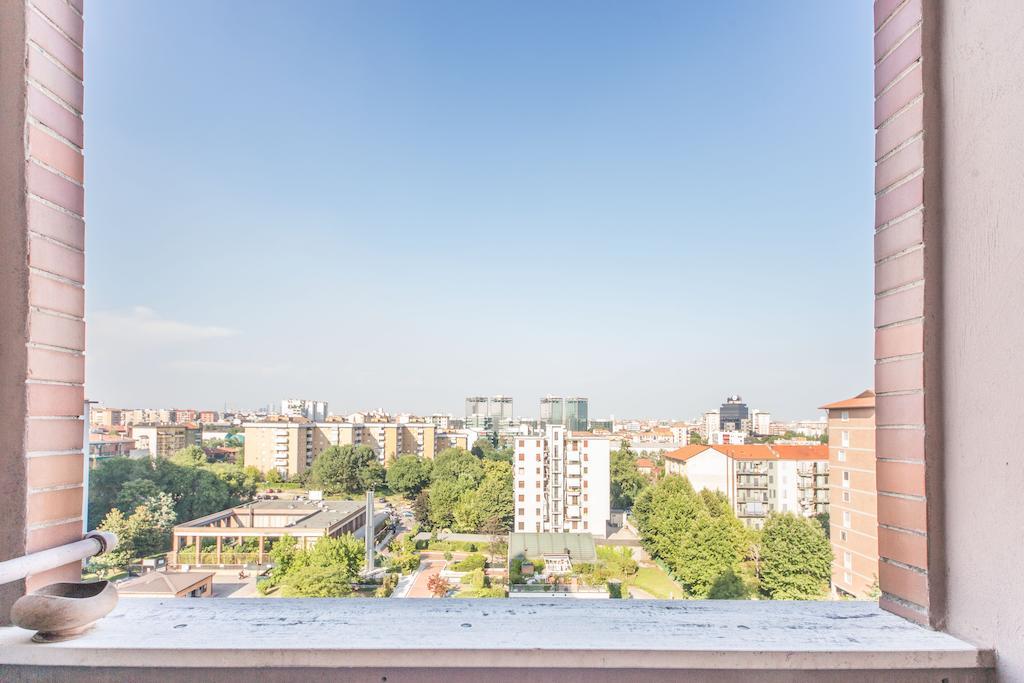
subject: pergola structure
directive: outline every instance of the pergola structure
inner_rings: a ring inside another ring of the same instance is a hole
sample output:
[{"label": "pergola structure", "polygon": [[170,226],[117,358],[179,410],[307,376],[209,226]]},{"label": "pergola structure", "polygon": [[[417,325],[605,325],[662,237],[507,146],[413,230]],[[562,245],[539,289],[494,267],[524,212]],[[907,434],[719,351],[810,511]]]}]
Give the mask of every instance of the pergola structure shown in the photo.
[{"label": "pergola structure", "polygon": [[[177,564],[178,554],[184,547],[191,545],[197,549],[196,564],[201,564],[201,543],[204,538],[216,538],[215,564],[222,564],[225,539],[241,544],[245,539],[256,538],[258,542],[256,560],[261,565],[265,558],[265,540],[289,535],[297,539],[300,548],[307,548],[324,536],[336,537],[346,533],[357,534],[364,525],[365,505],[359,501],[320,501],[316,502],[271,500],[253,502],[231,508],[175,526],[172,531],[173,564]],[[386,514],[378,513],[375,517],[375,529],[386,519]]]}]

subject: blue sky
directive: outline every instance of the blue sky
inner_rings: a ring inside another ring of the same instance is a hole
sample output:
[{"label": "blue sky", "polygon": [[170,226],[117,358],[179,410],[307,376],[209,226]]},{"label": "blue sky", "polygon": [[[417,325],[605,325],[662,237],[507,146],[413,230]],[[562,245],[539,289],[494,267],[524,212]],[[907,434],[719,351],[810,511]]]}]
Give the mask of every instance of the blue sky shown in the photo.
[{"label": "blue sky", "polygon": [[89,4],[87,22],[88,397],[113,406],[256,406],[287,396],[329,399],[332,410],[461,411],[465,395],[502,393],[515,396],[517,414],[534,415],[544,393],[588,395],[592,415],[690,417],[736,393],[781,417],[814,416],[817,406],[872,385],[872,155],[871,11],[869,2],[308,2],[304,3],[106,0]]}]

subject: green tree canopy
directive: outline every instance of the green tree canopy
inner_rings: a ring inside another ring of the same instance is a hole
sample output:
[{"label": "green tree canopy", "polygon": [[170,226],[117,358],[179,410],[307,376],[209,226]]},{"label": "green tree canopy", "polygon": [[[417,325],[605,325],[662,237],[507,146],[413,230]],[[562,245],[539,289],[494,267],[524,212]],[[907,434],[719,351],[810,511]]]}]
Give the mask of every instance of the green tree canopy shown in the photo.
[{"label": "green tree canopy", "polygon": [[613,508],[624,509],[631,507],[639,494],[650,485],[648,481],[639,471],[636,464],[637,454],[627,447],[611,452],[610,467],[611,489],[611,504]]},{"label": "green tree canopy", "polygon": [[442,481],[452,482],[457,481],[468,487],[477,486],[484,476],[484,469],[482,463],[468,451],[458,448],[449,448],[438,454],[434,459],[431,471],[431,482],[435,484]]},{"label": "green tree canopy", "polygon": [[386,479],[388,487],[394,492],[402,494],[408,498],[413,498],[429,484],[429,466],[427,461],[415,455],[402,455],[392,463],[387,469]]},{"label": "green tree canopy", "polygon": [[761,552],[761,590],[772,599],[818,599],[826,593],[831,574],[832,556],[831,546],[817,521],[787,513],[770,515],[762,531]]},{"label": "green tree canopy", "polygon": [[170,456],[170,461],[178,465],[189,467],[194,467],[207,464],[208,461],[204,450],[198,446],[192,445],[177,451]]},{"label": "green tree canopy", "polygon": [[380,476],[379,462],[373,449],[364,445],[350,445],[332,446],[323,451],[313,462],[312,471],[312,481],[317,485],[332,493],[357,493],[363,491]]}]

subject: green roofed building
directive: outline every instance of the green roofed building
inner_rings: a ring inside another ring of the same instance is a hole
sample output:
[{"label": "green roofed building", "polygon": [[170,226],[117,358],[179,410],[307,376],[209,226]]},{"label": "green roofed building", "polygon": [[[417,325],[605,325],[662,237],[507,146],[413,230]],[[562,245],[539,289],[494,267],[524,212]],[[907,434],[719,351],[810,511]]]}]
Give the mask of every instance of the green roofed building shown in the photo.
[{"label": "green roofed building", "polygon": [[557,567],[563,570],[555,573],[569,572],[572,563],[592,563],[597,561],[596,548],[593,535],[586,533],[566,533],[549,532],[545,533],[511,533],[509,539],[509,551],[508,556],[510,560],[543,559],[547,565],[553,569]]}]

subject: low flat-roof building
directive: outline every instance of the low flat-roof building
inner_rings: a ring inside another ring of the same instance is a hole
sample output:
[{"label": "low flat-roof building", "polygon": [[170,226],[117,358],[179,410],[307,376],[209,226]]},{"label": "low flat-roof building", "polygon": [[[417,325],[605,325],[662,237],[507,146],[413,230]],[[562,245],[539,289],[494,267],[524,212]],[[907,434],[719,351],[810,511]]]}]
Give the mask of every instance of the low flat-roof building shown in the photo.
[{"label": "low flat-roof building", "polygon": [[120,596],[127,597],[170,597],[174,598],[205,597],[213,597],[213,582],[214,572],[171,572],[153,571],[135,579],[120,584],[116,587]]},{"label": "low flat-roof building", "polygon": [[[316,502],[277,500],[251,502],[175,526],[172,531],[172,545],[171,564],[232,565],[255,563],[263,564],[266,554],[265,540],[289,535],[297,539],[300,549],[310,546],[320,538],[327,536],[334,537],[349,533],[356,535],[364,525],[365,504],[361,501],[320,501]],[[206,538],[216,539],[215,548],[201,553],[197,558],[194,549]],[[374,515],[375,531],[378,535],[387,522],[388,516],[381,512]],[[256,539],[255,549],[238,550],[246,540]],[[192,551],[181,552],[189,545]]]}]

